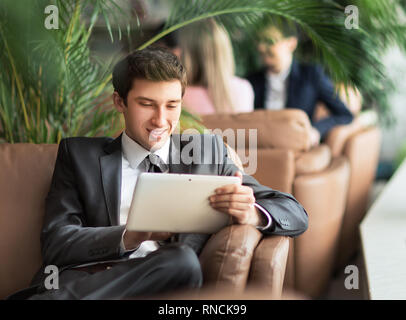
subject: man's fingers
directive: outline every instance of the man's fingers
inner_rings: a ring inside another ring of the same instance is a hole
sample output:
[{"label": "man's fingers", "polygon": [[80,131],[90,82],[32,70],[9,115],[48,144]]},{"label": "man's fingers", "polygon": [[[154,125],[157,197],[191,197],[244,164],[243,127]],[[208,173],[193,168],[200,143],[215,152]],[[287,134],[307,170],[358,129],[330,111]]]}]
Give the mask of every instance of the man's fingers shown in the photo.
[{"label": "man's fingers", "polygon": [[240,180],[238,184],[237,183],[224,186],[216,189],[215,192],[216,193],[231,193],[240,186],[242,186],[243,175],[242,174],[240,171],[235,171],[237,172],[233,175],[240,178]]},{"label": "man's fingers", "polygon": [[215,194],[209,197],[211,207],[219,211],[230,215],[237,223],[242,224],[247,224],[252,222],[251,216],[255,209],[254,205],[255,201],[255,197],[252,188],[242,185],[242,180],[243,176],[241,172],[237,171],[234,175],[240,178],[240,183],[232,184],[221,187],[215,190]]},{"label": "man's fingers", "polygon": [[238,193],[242,192],[240,190],[241,185],[237,184],[229,184],[231,185],[226,185],[219,188],[215,189],[215,194],[221,194],[234,193]]},{"label": "man's fingers", "polygon": [[233,175],[239,177],[240,178],[240,182],[242,185],[243,175],[242,174],[239,170]]},{"label": "man's fingers", "polygon": [[230,194],[225,194],[209,196],[211,197],[209,199],[211,203],[222,202],[229,202],[233,201],[234,202],[251,203],[251,204],[255,203],[255,198],[253,195],[247,194],[237,194],[234,193]]},{"label": "man's fingers", "polygon": [[252,204],[244,202],[215,202],[217,203],[212,203],[211,206],[216,209],[232,209],[245,211],[251,209],[252,205]]},{"label": "man's fingers", "polygon": [[233,218],[237,223],[244,224],[248,222],[249,220],[249,214],[247,210],[242,210],[231,208],[215,208],[219,211],[228,214],[233,217]]},{"label": "man's fingers", "polygon": [[215,192],[216,195],[225,194],[237,193],[244,194],[253,194],[253,192],[252,188],[238,184],[231,184],[216,189]]}]

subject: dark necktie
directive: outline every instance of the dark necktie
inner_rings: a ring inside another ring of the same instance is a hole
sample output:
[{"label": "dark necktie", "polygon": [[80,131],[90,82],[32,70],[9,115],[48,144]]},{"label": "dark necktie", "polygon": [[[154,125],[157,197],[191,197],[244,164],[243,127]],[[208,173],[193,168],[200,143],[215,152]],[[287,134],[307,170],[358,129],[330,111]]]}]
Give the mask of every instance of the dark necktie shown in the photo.
[{"label": "dark necktie", "polygon": [[[145,165],[146,171],[146,172],[161,173],[165,173],[169,171],[168,167],[162,160],[158,155],[153,154],[149,154],[143,161]],[[171,242],[171,238],[167,238],[169,239],[156,241],[160,246],[162,246]]]},{"label": "dark necktie", "polygon": [[143,161],[145,165],[146,171],[147,172],[161,173],[165,173],[168,172],[168,167],[157,154],[149,154]]}]

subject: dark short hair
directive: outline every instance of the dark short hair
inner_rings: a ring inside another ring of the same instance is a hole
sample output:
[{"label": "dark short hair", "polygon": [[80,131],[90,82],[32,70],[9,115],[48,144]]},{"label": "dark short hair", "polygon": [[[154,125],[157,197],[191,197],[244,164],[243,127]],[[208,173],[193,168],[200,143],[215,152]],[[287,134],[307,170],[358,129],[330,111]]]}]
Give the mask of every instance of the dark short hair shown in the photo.
[{"label": "dark short hair", "polygon": [[[169,33],[157,41],[156,44],[161,45],[165,47],[170,49],[174,49],[178,47],[180,47],[180,40],[179,42],[180,33],[179,29],[178,29]],[[165,29],[165,22],[163,22],[156,28],[154,34],[157,34],[164,31]]]},{"label": "dark short hair", "polygon": [[177,56],[166,49],[158,46],[151,46],[141,50],[136,50],[117,63],[114,68],[113,71],[112,79],[114,90],[126,101],[128,93],[131,89],[134,79],[143,79],[153,81],[166,81],[179,80],[181,83],[183,96],[187,83],[186,71]]},{"label": "dark short hair", "polygon": [[279,32],[281,37],[284,38],[294,37],[299,39],[299,34],[297,25],[288,21],[284,20],[273,20],[269,18],[264,18],[258,26],[257,29],[257,40],[262,41],[260,40],[264,40],[261,36],[264,31],[270,28],[273,28]]},{"label": "dark short hair", "polygon": [[274,26],[282,33],[282,34],[284,38],[293,37],[298,37],[298,32],[297,25],[295,24],[284,21],[284,22],[281,23]]}]

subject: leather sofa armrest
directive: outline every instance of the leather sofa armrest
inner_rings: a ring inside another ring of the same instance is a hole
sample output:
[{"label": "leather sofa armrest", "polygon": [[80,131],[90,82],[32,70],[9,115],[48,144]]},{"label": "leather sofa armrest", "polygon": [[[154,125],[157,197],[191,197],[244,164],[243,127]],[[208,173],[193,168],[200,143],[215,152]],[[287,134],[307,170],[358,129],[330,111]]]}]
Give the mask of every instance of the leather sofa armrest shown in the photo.
[{"label": "leather sofa armrest", "polygon": [[231,225],[224,228],[217,233],[212,235],[203,249],[199,257],[203,273],[204,285],[208,285],[216,287],[227,287],[240,292],[245,290],[254,251],[262,237],[262,233],[254,227],[249,225]]},{"label": "leather sofa armrest", "polygon": [[280,299],[281,297],[289,249],[289,238],[284,236],[268,236],[263,238],[255,250],[253,259],[251,265],[249,280],[249,285],[257,288],[262,287],[267,288],[275,299]]},{"label": "leather sofa armrest", "polygon": [[240,136],[236,130],[243,129],[245,132],[245,144],[246,148],[251,147],[249,129],[255,129],[257,138],[256,143],[258,148],[277,148],[290,149],[296,151],[305,151],[309,149],[311,145],[310,136],[311,123],[306,113],[303,110],[290,108],[281,110],[256,110],[251,112],[247,112],[234,114],[213,114],[201,116],[202,124],[211,130],[220,129],[222,133],[216,132],[226,138],[227,142],[234,146],[228,139],[226,132],[234,131],[232,138],[234,143],[236,137]]},{"label": "leather sofa armrest", "polygon": [[296,175],[320,172],[325,169],[330,165],[331,161],[331,152],[329,147],[325,144],[321,144],[321,145],[314,147],[307,152],[303,152],[297,155],[295,162],[295,167]]},{"label": "leather sofa armrest", "polygon": [[355,119],[352,123],[345,125],[340,125],[333,128],[328,134],[325,142],[330,148],[333,157],[336,157],[342,154],[346,143],[348,139],[359,132],[363,131],[366,127],[362,122]]}]

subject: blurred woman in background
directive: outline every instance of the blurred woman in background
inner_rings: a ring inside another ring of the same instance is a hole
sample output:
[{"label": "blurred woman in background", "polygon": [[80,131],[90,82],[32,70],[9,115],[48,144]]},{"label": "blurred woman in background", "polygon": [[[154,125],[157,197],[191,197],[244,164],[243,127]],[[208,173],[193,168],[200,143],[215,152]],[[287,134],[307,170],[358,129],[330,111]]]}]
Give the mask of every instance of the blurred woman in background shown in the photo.
[{"label": "blurred woman in background", "polygon": [[227,113],[248,112],[253,111],[254,101],[254,92],[249,82],[234,75],[235,70],[235,66],[231,42],[227,33],[223,27],[219,25],[212,19],[208,19],[201,22],[194,23],[179,30],[179,43],[181,56],[183,63],[187,70],[188,84],[183,99],[183,105],[188,111],[200,114]]}]

